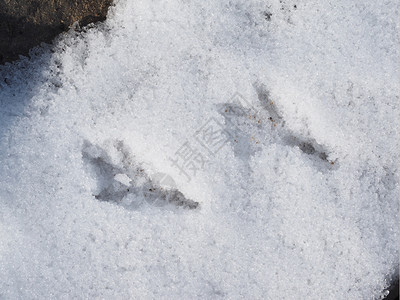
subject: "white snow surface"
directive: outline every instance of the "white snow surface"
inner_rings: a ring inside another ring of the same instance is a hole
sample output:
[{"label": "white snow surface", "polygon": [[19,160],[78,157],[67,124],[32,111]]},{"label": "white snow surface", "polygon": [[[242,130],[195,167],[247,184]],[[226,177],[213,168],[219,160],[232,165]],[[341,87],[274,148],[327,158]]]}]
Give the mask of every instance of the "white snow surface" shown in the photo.
[{"label": "white snow surface", "polygon": [[[31,57],[0,67],[0,299],[156,299],[240,299],[380,299],[398,270],[399,218],[399,46],[398,1],[306,0],[247,0],[216,1],[206,0],[120,0],[110,9],[107,21],[78,32],[72,30],[58,38],[53,47],[45,46],[32,50]],[[187,164],[183,172],[173,164],[186,144],[207,161],[196,172]],[[219,129],[218,138],[227,142],[211,154],[196,138],[208,123]],[[179,204],[148,201],[152,197],[172,197],[174,189],[199,206],[188,208]],[[151,184],[158,185],[151,195],[147,193]],[[169,180],[170,184],[162,188],[158,184]]]}]

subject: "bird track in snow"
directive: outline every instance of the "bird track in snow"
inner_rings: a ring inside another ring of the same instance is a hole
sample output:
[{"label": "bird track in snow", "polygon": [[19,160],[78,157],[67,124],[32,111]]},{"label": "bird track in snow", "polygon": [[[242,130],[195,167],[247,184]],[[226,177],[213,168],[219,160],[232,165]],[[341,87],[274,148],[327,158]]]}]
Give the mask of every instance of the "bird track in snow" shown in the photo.
[{"label": "bird track in snow", "polygon": [[84,162],[88,170],[97,178],[98,188],[94,194],[95,198],[101,201],[105,201],[118,204],[128,209],[137,209],[146,203],[153,206],[165,206],[169,204],[187,209],[195,209],[199,207],[199,203],[185,197],[183,193],[176,188],[167,188],[154,181],[145,171],[135,159],[128,147],[123,141],[108,141],[108,145],[105,148],[91,144],[88,140],[84,142],[82,153]]}]

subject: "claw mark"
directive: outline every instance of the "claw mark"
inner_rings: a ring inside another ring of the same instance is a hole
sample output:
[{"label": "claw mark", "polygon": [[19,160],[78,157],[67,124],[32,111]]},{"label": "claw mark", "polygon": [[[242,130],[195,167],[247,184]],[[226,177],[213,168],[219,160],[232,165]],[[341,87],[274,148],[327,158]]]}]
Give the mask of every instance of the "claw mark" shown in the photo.
[{"label": "claw mark", "polygon": [[169,189],[161,186],[153,181],[136,161],[126,145],[121,141],[114,141],[107,149],[109,153],[104,149],[87,141],[83,144],[83,160],[94,172],[97,178],[99,187],[99,191],[94,193],[95,198],[101,201],[113,202],[130,209],[138,208],[145,202],[154,206],[164,206],[168,204],[189,209],[194,209],[198,207],[199,203],[186,198],[182,192],[175,188]]},{"label": "claw mark", "polygon": [[269,114],[269,120],[275,123],[284,123],[282,118],[279,113],[275,103],[271,98],[270,93],[263,84],[257,83],[253,84],[253,85],[256,90],[258,98],[259,101],[263,109],[264,108]]},{"label": "claw mark", "polygon": [[240,158],[245,162],[258,151],[262,149],[260,145],[265,144],[277,143],[293,147],[298,147],[303,153],[307,155],[313,164],[322,171],[327,169],[330,170],[335,169],[339,166],[335,160],[330,162],[328,152],[324,146],[316,142],[315,139],[303,137],[294,133],[285,126],[285,121],[276,104],[265,85],[257,82],[253,85],[257,93],[258,102],[259,102],[257,111],[250,105],[251,108],[246,108],[239,103],[225,103],[219,111],[224,116],[227,126],[226,130],[229,131],[234,138],[232,145],[235,155]]}]

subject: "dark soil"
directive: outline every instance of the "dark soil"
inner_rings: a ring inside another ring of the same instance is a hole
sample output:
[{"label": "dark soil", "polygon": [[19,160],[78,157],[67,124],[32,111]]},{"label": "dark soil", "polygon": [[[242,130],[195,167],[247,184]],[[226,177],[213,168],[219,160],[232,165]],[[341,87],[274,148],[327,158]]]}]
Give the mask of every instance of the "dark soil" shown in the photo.
[{"label": "dark soil", "polygon": [[76,21],[82,26],[95,22],[105,20],[108,9],[113,0],[0,0],[0,65],[18,59],[20,55],[28,55],[30,49],[39,45],[43,42],[50,43],[57,35],[66,30]]}]

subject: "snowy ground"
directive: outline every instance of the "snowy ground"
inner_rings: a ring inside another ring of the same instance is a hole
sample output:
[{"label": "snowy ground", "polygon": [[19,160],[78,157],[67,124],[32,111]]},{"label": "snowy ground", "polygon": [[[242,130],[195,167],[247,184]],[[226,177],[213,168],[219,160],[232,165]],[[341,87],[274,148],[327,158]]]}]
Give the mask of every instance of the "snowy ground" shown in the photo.
[{"label": "snowy ground", "polygon": [[63,35],[52,49],[45,47],[32,52],[33,58],[0,68],[0,299],[64,299],[68,298],[141,299],[241,298],[260,299],[379,299],[398,270],[399,148],[399,64],[398,1],[288,1],[120,0],[110,12],[108,20],[100,26]]}]

